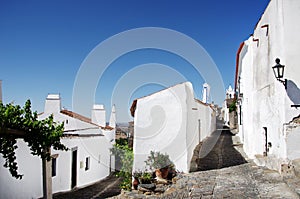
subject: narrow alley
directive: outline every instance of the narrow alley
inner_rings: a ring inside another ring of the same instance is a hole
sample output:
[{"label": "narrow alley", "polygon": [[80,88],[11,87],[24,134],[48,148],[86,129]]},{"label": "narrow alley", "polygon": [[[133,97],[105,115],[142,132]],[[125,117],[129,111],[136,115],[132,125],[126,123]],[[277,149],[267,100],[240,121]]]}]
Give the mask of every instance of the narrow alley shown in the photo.
[{"label": "narrow alley", "polygon": [[237,137],[232,134],[229,129],[224,128],[221,130],[217,130],[209,137],[199,144],[197,153],[199,157],[196,161],[197,163],[197,171],[187,174],[179,174],[177,182],[169,187],[169,188],[164,194],[155,196],[146,196],[135,191],[131,192],[124,192],[118,196],[120,192],[119,185],[121,180],[114,176],[110,176],[104,180],[91,186],[81,189],[54,195],[53,199],[73,199],[77,198],[84,199],[96,199],[112,197],[116,199],[131,198],[199,198],[272,198],[299,198],[300,190],[300,181],[298,177],[286,179],[277,172],[256,165],[244,155],[242,145],[238,142]]},{"label": "narrow alley", "polygon": [[232,138],[232,134],[229,129],[225,128],[220,130],[216,130],[211,136],[207,138],[201,143],[200,142],[201,147],[199,153],[199,158],[195,161],[197,161],[197,171],[202,171],[215,169],[219,169],[232,166],[243,164],[247,162],[241,154],[234,148]]},{"label": "narrow alley", "polygon": [[177,182],[169,187],[164,194],[156,196],[147,196],[133,192],[123,192],[121,195],[113,197],[114,199],[133,198],[203,198],[207,199],[236,198],[240,199],[247,198],[286,198],[293,199],[299,198],[300,192],[300,179],[295,176],[287,178],[281,175],[276,171],[271,170],[255,165],[252,160],[248,159],[244,154],[242,147],[237,138],[227,129],[225,128],[215,132],[198,145],[198,151],[199,157],[197,160],[197,171],[187,174],[179,174]]}]

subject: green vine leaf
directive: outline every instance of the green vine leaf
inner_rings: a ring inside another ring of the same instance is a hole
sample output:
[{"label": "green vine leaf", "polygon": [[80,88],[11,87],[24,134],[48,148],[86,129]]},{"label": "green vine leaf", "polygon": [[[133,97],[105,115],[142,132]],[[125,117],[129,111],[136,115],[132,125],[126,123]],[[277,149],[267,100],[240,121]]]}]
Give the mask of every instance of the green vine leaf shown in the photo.
[{"label": "green vine leaf", "polygon": [[51,160],[49,148],[53,147],[53,149],[58,150],[69,150],[60,142],[60,138],[63,136],[64,128],[64,123],[60,124],[55,123],[53,119],[53,115],[51,115],[47,118],[43,120],[38,120],[37,112],[31,112],[31,104],[30,100],[27,100],[23,108],[18,105],[8,104],[5,105],[0,102],[0,152],[5,160],[4,167],[8,168],[12,176],[17,179],[21,179],[23,175],[20,175],[17,170],[18,170],[16,159],[15,151],[17,148],[17,138],[23,138],[31,150],[31,154],[39,156],[43,159]]}]

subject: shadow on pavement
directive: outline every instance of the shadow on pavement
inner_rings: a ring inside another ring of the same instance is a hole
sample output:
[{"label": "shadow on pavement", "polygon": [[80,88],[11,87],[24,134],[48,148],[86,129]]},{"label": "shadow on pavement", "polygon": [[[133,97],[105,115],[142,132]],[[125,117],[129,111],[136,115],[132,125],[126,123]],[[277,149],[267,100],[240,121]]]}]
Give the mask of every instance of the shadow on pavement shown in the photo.
[{"label": "shadow on pavement", "polygon": [[202,171],[215,169],[219,169],[243,164],[247,162],[241,154],[234,148],[232,138],[233,135],[228,128],[224,127],[222,131],[216,131],[209,137],[205,139],[202,143],[199,154],[199,158],[196,160],[197,166],[196,171]]},{"label": "shadow on pavement", "polygon": [[121,183],[121,179],[116,177],[115,174],[111,174],[111,175],[100,181],[92,185],[83,188],[77,189],[75,189],[71,191],[63,193],[58,193],[53,195],[53,199],[92,199],[90,198],[96,199],[105,198],[115,196],[120,194],[121,190],[119,187],[120,183]]}]

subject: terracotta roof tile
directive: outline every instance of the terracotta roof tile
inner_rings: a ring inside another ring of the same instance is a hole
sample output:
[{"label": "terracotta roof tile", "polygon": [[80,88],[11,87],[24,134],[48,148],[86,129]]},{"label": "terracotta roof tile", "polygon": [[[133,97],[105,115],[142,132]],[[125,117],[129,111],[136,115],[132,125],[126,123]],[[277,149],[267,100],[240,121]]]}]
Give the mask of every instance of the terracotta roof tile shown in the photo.
[{"label": "terracotta roof tile", "polygon": [[[70,116],[70,117],[78,119],[85,122],[93,124],[91,121],[91,119],[81,115],[65,109],[63,110],[61,110],[60,113]],[[95,123],[94,125],[96,125]]]},{"label": "terracotta roof tile", "polygon": [[109,126],[105,126],[105,127],[98,125],[92,122],[91,119],[81,115],[72,111],[71,111],[64,109],[65,110],[61,110],[60,113],[64,114],[73,118],[75,118],[84,122],[89,123],[93,125],[97,126],[104,130],[113,130],[114,128]]}]

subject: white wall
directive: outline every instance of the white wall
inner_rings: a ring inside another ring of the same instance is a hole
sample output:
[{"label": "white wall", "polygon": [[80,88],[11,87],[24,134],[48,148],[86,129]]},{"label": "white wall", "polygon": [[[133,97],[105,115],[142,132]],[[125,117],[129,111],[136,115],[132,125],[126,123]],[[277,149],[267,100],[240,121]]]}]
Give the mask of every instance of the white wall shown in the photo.
[{"label": "white wall", "polygon": [[[72,149],[76,147],[78,151],[77,158],[77,187],[83,187],[98,181],[108,176],[110,169],[110,154],[109,147],[111,146],[106,140],[105,136],[94,136],[92,137],[86,137],[82,138],[78,137],[62,138],[62,143],[70,149],[69,151],[58,151],[52,150],[52,154],[58,154],[57,161],[57,175],[52,178],[53,192],[54,193],[71,190],[71,181]],[[42,165],[41,160],[39,157],[31,155],[29,149],[23,140],[18,140],[17,160],[20,173],[25,175],[21,180],[17,180],[12,177],[7,169],[1,166],[0,169],[0,199],[19,198],[37,198],[42,197]],[[90,169],[86,171],[85,168],[85,158],[90,156]],[[4,160],[1,156],[0,161],[1,165],[4,165]],[[83,167],[80,169],[80,162],[83,162]]]},{"label": "white wall", "polygon": [[289,127],[288,125],[287,132],[286,140],[287,144],[287,158],[290,160],[295,160],[300,158],[300,149],[299,145],[300,135],[300,127],[299,125],[295,126],[296,125],[290,125]]},{"label": "white wall", "polygon": [[198,120],[200,119],[201,123],[201,128],[200,132],[203,133],[208,129],[214,129],[213,125],[209,124],[211,121],[215,121],[215,119],[210,120],[214,115],[209,115],[212,113],[212,109],[206,105],[197,103],[194,98],[194,93],[191,83],[187,82],[172,87],[143,98],[138,99],[134,119],[134,132],[135,132],[133,149],[134,155],[134,160],[133,171],[145,169],[145,161],[149,155],[150,151],[154,151],[168,154],[178,170],[185,172],[189,172],[189,166],[193,151],[195,147],[202,138],[202,135],[199,136],[199,124]]},{"label": "white wall", "polygon": [[167,89],[144,98],[138,99],[135,112],[134,123],[135,124],[134,129],[135,134],[134,139],[134,147],[133,145],[134,159],[133,170],[143,170],[145,165],[144,161],[146,160],[151,150],[156,152],[167,153],[178,169],[185,171],[188,169],[186,163],[187,159],[186,148],[186,138],[185,134],[186,130],[187,116],[186,93],[184,84],[180,84],[180,85]]},{"label": "white wall", "polygon": [[[53,154],[59,154],[57,161],[57,176],[53,177],[53,193],[70,190],[71,186],[71,179],[72,149],[77,148],[77,187],[81,187],[89,185],[102,179],[109,175],[110,160],[110,156],[109,147],[111,146],[106,140],[104,136],[83,137],[64,138],[62,141],[70,150],[66,152],[56,151],[52,151]],[[85,171],[85,159],[90,156],[90,169]]]},{"label": "white wall", "polygon": [[12,177],[8,170],[2,166],[5,162],[1,155],[0,160],[0,199],[9,199],[16,198],[20,199],[22,198],[26,199],[31,198],[38,198],[42,196],[42,174],[41,159],[36,156],[32,156],[29,149],[26,144],[22,139],[17,141],[18,148],[16,151],[17,162],[18,164],[18,172],[24,175],[22,180],[18,180]]},{"label": "white wall", "polygon": [[[102,179],[109,175],[111,165],[114,169],[113,157],[110,159],[110,150],[114,141],[114,130],[104,130],[94,124],[74,118],[60,112],[60,108],[61,104],[59,95],[49,95],[46,101],[45,108],[45,112],[39,116],[39,119],[44,119],[53,113],[54,121],[60,123],[64,122],[66,134],[70,136],[61,138],[61,141],[70,151],[58,151],[52,150],[53,155],[58,155],[57,160],[57,175],[52,178],[53,193],[71,190],[72,153],[72,149],[77,148],[77,183],[76,187],[81,187],[86,186]],[[4,159],[0,156],[0,199],[21,198],[37,198],[42,197],[42,167],[41,160],[39,157],[31,155],[29,149],[23,140],[18,140],[18,149],[16,155],[20,173],[25,175],[22,180],[17,180],[12,177],[7,169],[2,166],[4,163]],[[90,157],[90,169],[85,171],[85,161],[86,157]]]},{"label": "white wall", "polygon": [[[186,129],[187,143],[186,147],[187,149],[187,165],[190,169],[190,165],[193,154],[193,152],[196,146],[213,132],[216,130],[216,113],[210,105],[202,103],[197,100],[193,99],[194,95],[191,93],[190,94],[186,96],[192,97],[187,101],[188,107],[189,112],[188,110],[187,131]],[[189,92],[193,91],[192,86],[191,88],[186,90]]]},{"label": "white wall", "polygon": [[103,127],[106,127],[106,112],[104,106],[105,105],[100,105],[97,104],[93,105],[93,107],[91,115],[91,121],[94,123]]},{"label": "white wall", "polygon": [[[300,49],[299,43],[300,25],[296,22],[300,20],[300,1],[296,0],[285,1],[283,0],[272,0],[255,28],[254,33],[246,42],[240,54],[239,70],[240,82],[240,93],[244,93],[241,100],[242,106],[242,115],[243,125],[239,126],[241,139],[244,143],[245,152],[252,158],[258,155],[263,155],[265,148],[265,138],[263,126],[267,128],[268,133],[267,140],[273,145],[269,149],[268,156],[282,160],[287,159],[287,150],[289,146],[286,142],[285,124],[290,122],[292,118],[299,115],[300,111],[290,107],[293,103],[290,99],[283,85],[275,77],[271,67],[275,65],[275,58],[280,58],[281,64],[286,65],[285,70],[285,78],[294,82],[299,88],[300,82],[299,78],[300,70],[296,56],[299,55]],[[259,38],[259,42],[252,41]],[[264,25],[268,25],[268,28],[263,28]]]}]

